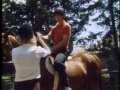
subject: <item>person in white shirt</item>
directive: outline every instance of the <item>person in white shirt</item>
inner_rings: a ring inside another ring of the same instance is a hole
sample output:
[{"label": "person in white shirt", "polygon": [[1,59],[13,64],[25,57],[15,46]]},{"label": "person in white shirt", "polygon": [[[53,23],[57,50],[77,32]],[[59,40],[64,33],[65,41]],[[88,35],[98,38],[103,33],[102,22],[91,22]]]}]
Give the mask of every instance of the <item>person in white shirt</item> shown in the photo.
[{"label": "person in white shirt", "polygon": [[[15,73],[15,82],[14,89],[17,90],[34,90],[36,84],[39,85],[39,80],[41,76],[40,71],[40,64],[39,66],[40,60],[41,58],[51,54],[51,53],[49,48],[41,38],[40,34],[39,33],[35,33],[38,35],[35,37],[32,29],[29,25],[23,25],[18,29],[18,33],[20,40],[20,46],[13,49],[12,52],[12,61],[15,67],[16,72]],[[42,46],[37,46],[36,41],[37,43],[37,39],[39,41]]]}]

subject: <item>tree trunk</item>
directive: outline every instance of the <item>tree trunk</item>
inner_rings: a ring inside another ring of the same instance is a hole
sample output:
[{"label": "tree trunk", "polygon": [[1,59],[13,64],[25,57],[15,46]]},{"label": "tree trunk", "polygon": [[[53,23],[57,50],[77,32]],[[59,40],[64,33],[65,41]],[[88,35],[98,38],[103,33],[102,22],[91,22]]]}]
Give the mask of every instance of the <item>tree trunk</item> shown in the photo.
[{"label": "tree trunk", "polygon": [[111,17],[111,24],[112,22],[111,28],[113,33],[114,39],[114,45],[116,50],[118,50],[118,44],[117,37],[117,33],[115,25],[115,21],[113,9],[113,5],[114,1],[113,0],[109,0],[109,9]]}]

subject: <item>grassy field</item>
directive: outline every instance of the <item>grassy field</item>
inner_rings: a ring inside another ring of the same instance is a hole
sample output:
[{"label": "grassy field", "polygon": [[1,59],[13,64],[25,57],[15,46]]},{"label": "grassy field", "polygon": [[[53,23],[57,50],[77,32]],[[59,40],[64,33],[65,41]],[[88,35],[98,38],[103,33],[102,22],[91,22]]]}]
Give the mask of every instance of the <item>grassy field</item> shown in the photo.
[{"label": "grassy field", "polygon": [[[119,82],[118,81],[114,82],[116,81],[112,82],[114,81],[110,81],[110,77],[109,73],[105,72],[106,73],[102,74],[102,78],[101,82],[102,86],[101,84],[102,90],[119,90]],[[3,74],[2,79],[2,90],[15,90],[13,89],[14,85],[13,80],[14,79],[12,74],[8,73],[9,74]]]}]

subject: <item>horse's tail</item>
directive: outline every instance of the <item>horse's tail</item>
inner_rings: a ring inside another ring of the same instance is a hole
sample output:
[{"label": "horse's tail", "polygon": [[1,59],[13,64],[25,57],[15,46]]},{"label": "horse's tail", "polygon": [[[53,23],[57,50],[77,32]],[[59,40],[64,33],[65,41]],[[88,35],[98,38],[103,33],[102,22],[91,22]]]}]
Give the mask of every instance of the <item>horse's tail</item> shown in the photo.
[{"label": "horse's tail", "polygon": [[96,59],[100,66],[101,66],[101,63],[99,58],[97,57],[99,56],[94,55],[92,56]]},{"label": "horse's tail", "polygon": [[101,63],[99,58],[97,57],[99,56],[94,55],[93,56],[97,61],[98,62],[100,67],[100,71],[98,76],[99,86],[99,90],[103,90],[102,89],[101,85],[102,86],[101,80],[102,82],[102,76],[101,67]]}]

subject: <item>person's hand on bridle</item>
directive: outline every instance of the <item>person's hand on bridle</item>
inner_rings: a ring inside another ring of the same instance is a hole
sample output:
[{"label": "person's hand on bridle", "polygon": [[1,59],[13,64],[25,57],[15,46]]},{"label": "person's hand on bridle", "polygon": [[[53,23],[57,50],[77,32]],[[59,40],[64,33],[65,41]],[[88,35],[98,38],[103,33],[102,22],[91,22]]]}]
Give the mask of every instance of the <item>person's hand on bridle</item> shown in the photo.
[{"label": "person's hand on bridle", "polygon": [[42,38],[43,34],[39,32],[34,33],[36,34],[37,41],[39,38]]}]

